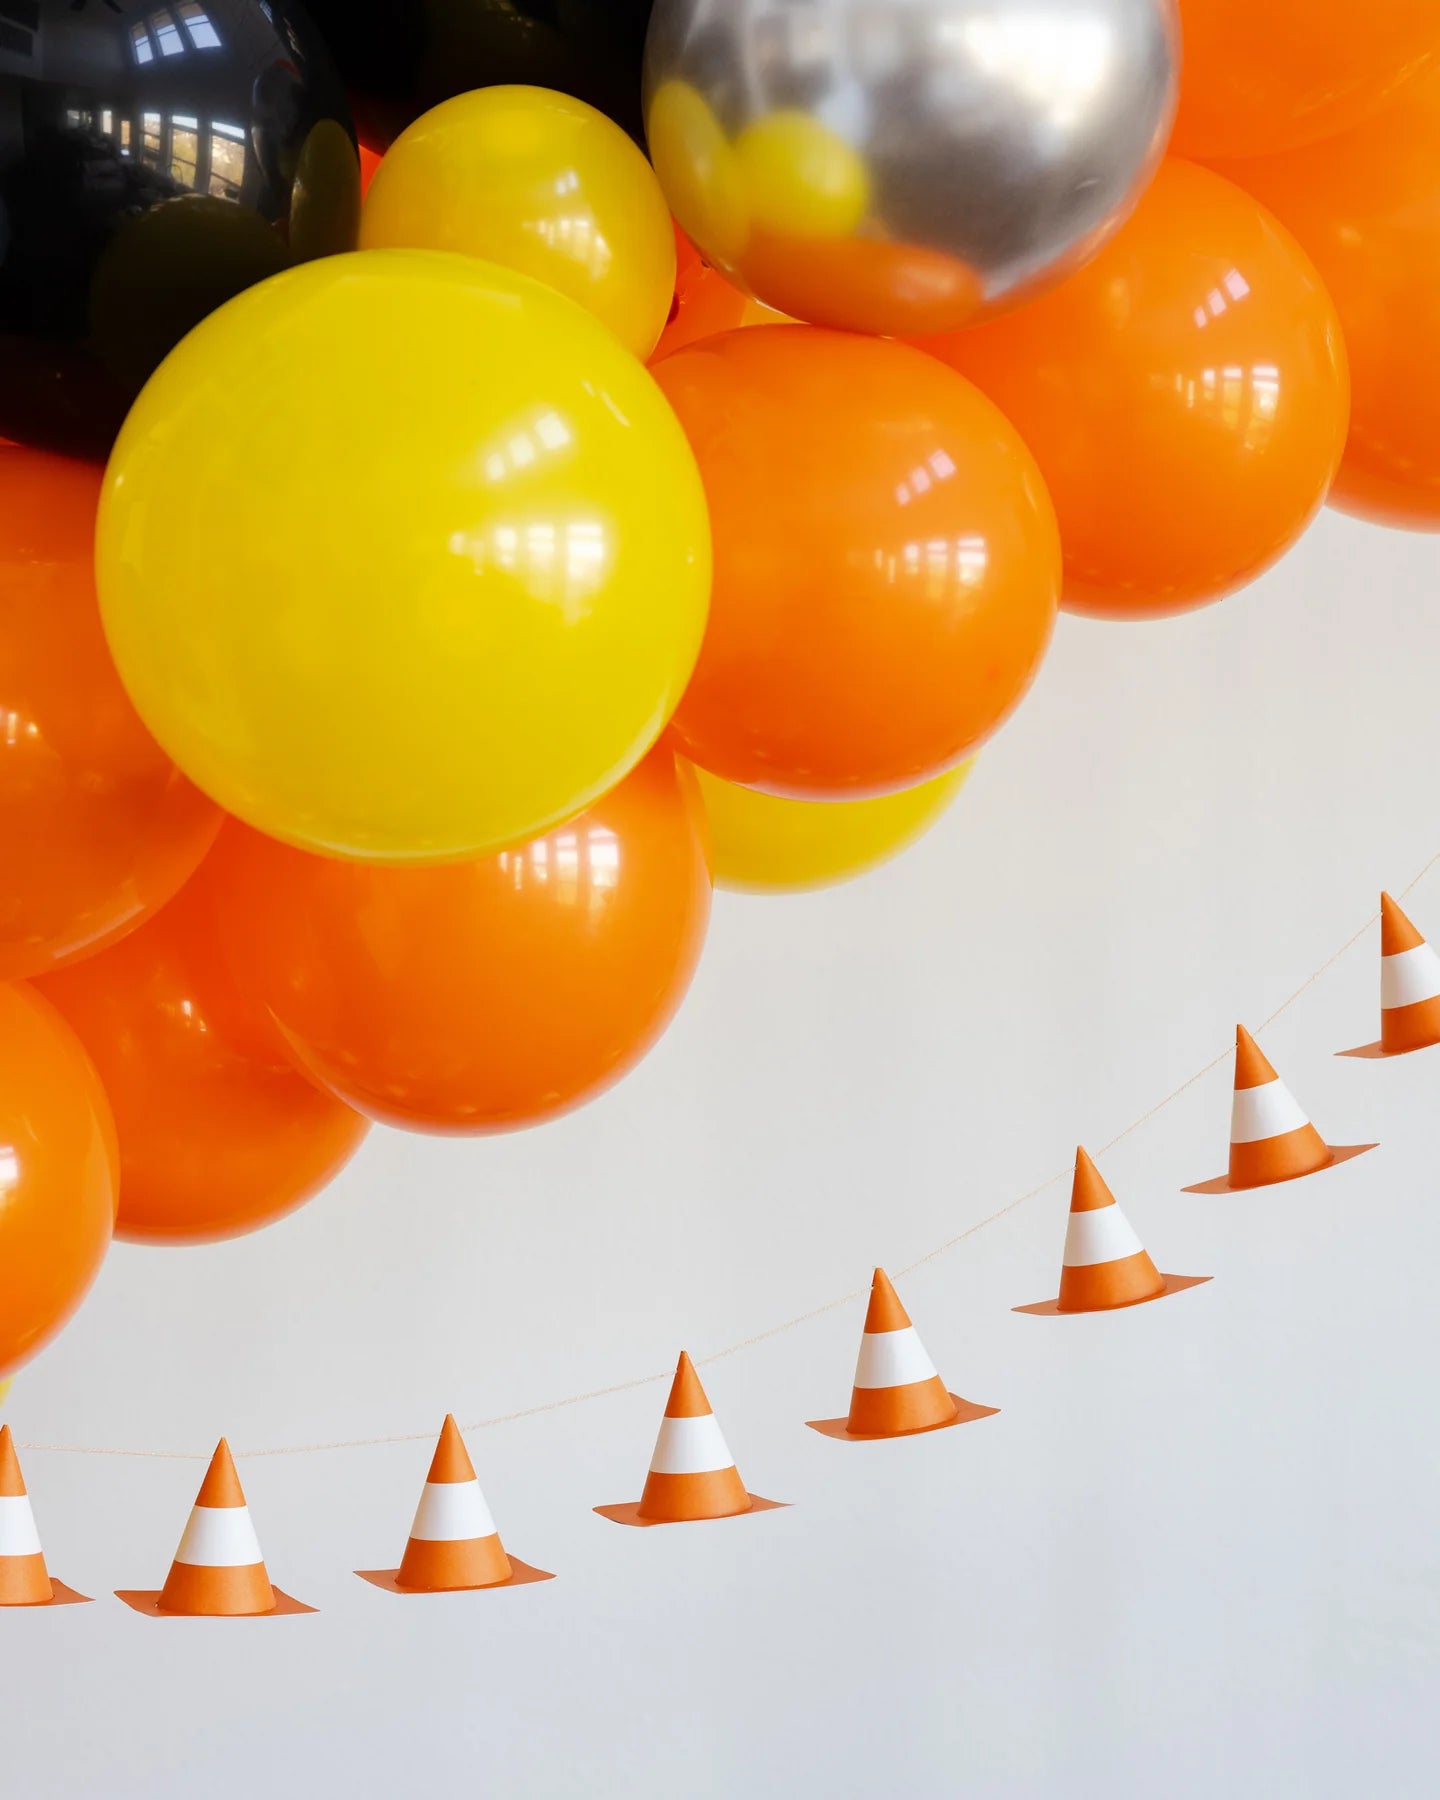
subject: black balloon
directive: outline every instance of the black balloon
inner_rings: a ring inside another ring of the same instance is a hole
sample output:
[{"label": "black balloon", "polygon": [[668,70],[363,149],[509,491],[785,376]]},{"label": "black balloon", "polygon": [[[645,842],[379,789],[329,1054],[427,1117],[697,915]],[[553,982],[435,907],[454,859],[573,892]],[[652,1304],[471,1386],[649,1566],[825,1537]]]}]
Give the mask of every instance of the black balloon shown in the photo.
[{"label": "black balloon", "polygon": [[653,0],[310,0],[310,11],[330,47],[346,83],[363,140],[381,150],[413,120],[439,102],[475,88],[512,83],[554,88],[592,104],[641,139],[640,77],[645,36]]},{"label": "black balloon", "polygon": [[225,300],[292,263],[354,247],[358,224],[359,169],[343,86],[311,21],[291,0],[5,0],[0,7],[0,435],[78,454],[105,455],[137,389],[179,339]]}]

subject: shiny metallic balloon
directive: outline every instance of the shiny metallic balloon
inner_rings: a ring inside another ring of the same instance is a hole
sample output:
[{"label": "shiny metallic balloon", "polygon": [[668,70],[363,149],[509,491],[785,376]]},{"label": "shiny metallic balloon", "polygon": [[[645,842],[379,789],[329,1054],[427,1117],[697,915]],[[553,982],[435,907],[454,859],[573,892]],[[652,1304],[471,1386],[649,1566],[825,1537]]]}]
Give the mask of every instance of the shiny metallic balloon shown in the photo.
[{"label": "shiny metallic balloon", "polygon": [[0,6],[0,436],[92,457],[104,457],[135,393],[166,354],[200,319],[248,286],[300,261],[353,248],[359,216],[359,165],[344,92],[326,49],[296,0],[26,0]]},{"label": "shiny metallic balloon", "polygon": [[976,321],[1065,276],[1092,255],[1127,217],[1163,151],[1175,108],[1180,34],[1173,0],[656,0],[646,49],[645,108],[650,151],[673,212],[707,257],[769,306],[816,323],[895,335],[950,330]]}]

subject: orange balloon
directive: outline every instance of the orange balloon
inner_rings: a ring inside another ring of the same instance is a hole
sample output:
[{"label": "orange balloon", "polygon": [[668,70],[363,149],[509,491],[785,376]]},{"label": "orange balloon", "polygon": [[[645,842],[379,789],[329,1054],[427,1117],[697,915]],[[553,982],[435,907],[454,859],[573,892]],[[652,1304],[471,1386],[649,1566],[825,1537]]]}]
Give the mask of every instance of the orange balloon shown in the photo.
[{"label": "orange balloon", "polygon": [[1178,0],[1184,37],[1180,105],[1170,149],[1176,154],[1204,159],[1266,155],[1310,144],[1350,127],[1375,109],[1399,83],[1440,58],[1440,13],[1435,0]]},{"label": "orange balloon", "polygon": [[1340,509],[1390,526],[1440,530],[1440,235],[1440,73],[1409,84],[1381,113],[1348,133],[1299,153],[1225,166],[1225,173],[1252,192],[1291,229],[1314,260],[1334,300],[1343,327],[1352,373],[1352,409],[1349,439],[1329,500]]},{"label": "orange balloon", "polygon": [[672,723],[673,740],[688,759],[732,782],[790,798],[862,797],[893,792],[936,776],[971,753],[1012,711],[1038,667],[1053,628],[1061,562],[1053,512],[1033,460],[1014,430],[976,389],[905,346],[808,326],[788,325],[732,331],[671,355],[652,370],[689,436],[705,485],[714,536],[715,576],[709,625],[695,674]]},{"label": "orange balloon", "polygon": [[299,1073],[266,1010],[231,974],[219,949],[215,886],[224,873],[212,856],[177,898],[154,919],[102,954],[36,983],[84,1043],[105,1085],[113,1108],[122,1171],[116,1235],[136,1241],[195,1243],[235,1237],[274,1221],[317,1193],[353,1155],[368,1130],[367,1122]]},{"label": "orange balloon", "polygon": [[526,845],[468,864],[421,868],[338,862],[309,855],[231,824],[215,852],[223,877],[221,928],[237,974],[266,1004],[304,1068],[346,1102],[380,1122],[423,1131],[475,1134],[510,1130],[557,1116],[602,1092],[637,1063],[663,1032],[688,987],[704,940],[712,897],[702,813],[693,778],[665,752],[654,752],[628,777],[575,820]]},{"label": "orange balloon", "polygon": [[1259,574],[1293,542],[1322,503],[1344,446],[1349,396],[1344,347],[1334,306],[1303,250],[1251,198],[1217,175],[1184,162],[1167,160],[1130,221],[1088,267],[1020,310],[974,330],[925,342],[925,348],[974,381],[1002,408],[1034,452],[1055,503],[1065,552],[1065,607],[1106,618],[1154,617],[1184,611],[1221,597]]},{"label": "orange balloon", "polygon": [[368,192],[383,158],[383,152],[376,151],[362,142],[358,150],[360,170],[361,193],[362,199]]},{"label": "orange balloon", "polygon": [[114,1130],[101,1081],[78,1040],[56,1011],[27,985],[0,985],[0,1378],[6,1377],[37,1353],[65,1324],[89,1289],[109,1247],[114,1222],[118,1165]]},{"label": "orange balloon", "polygon": [[219,829],[221,814],[175,768],[141,724],[114,669],[100,625],[93,574],[95,516],[103,471],[95,466],[5,444],[0,447],[0,856],[0,980],[39,974],[92,953],[128,932],[169,899],[197,866]]},{"label": "orange balloon", "polygon": [[677,229],[677,282],[670,317],[650,359],[651,363],[703,338],[748,325],[785,322],[785,317],[731,285],[720,272],[708,264]]}]

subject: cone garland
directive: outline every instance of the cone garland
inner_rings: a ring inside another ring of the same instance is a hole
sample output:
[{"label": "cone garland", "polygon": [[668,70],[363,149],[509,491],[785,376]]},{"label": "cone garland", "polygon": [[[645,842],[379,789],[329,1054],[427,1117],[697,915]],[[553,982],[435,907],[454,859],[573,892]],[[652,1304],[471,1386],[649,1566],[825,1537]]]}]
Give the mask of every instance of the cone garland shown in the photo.
[{"label": "cone garland", "polygon": [[855,1373],[847,1428],[854,1436],[896,1436],[929,1430],[957,1420],[957,1401],[949,1394],[884,1269],[876,1268]]},{"label": "cone garland", "polygon": [[681,1352],[637,1514],[644,1521],[667,1523],[731,1517],[751,1510],[752,1503],[688,1353]]},{"label": "cone garland", "polygon": [[506,1583],[514,1573],[482,1492],[465,1444],[452,1415],[446,1415],[395,1582],[398,1588],[421,1592],[441,1592],[480,1588]]},{"label": "cone garland", "polygon": [[1381,1050],[1394,1056],[1440,1044],[1440,958],[1388,893],[1381,892]]},{"label": "cone garland", "polygon": [[1295,1178],[1327,1168],[1335,1161],[1334,1151],[1327,1145],[1244,1026],[1237,1026],[1228,1183],[1234,1189],[1250,1188]]},{"label": "cone garland", "polygon": [[1063,1259],[1058,1308],[1063,1313],[1119,1309],[1155,1298],[1166,1292],[1166,1278],[1161,1275],[1083,1146],[1077,1149],[1070,1210]]},{"label": "cone garland", "polygon": [[222,1437],[214,1453],[157,1604],[161,1612],[194,1616],[245,1616],[273,1612],[277,1595],[271,1584],[227,1441]]},{"label": "cone garland", "polygon": [[48,1604],[55,1596],[9,1425],[0,1426],[0,1606],[31,1606]]}]

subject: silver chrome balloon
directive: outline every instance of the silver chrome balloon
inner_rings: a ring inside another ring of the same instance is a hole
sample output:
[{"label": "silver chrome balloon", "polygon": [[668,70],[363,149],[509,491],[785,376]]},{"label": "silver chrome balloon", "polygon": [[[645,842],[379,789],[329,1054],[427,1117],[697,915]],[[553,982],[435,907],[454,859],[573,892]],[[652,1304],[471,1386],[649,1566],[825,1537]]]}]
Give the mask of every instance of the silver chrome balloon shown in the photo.
[{"label": "silver chrome balloon", "polygon": [[1180,40],[1174,0],[656,0],[645,56],[645,107],[652,157],[677,219],[709,259],[771,307],[815,322],[897,334],[951,329],[984,317],[1059,279],[1090,258],[1130,213],[1163,151],[1175,108]]}]

